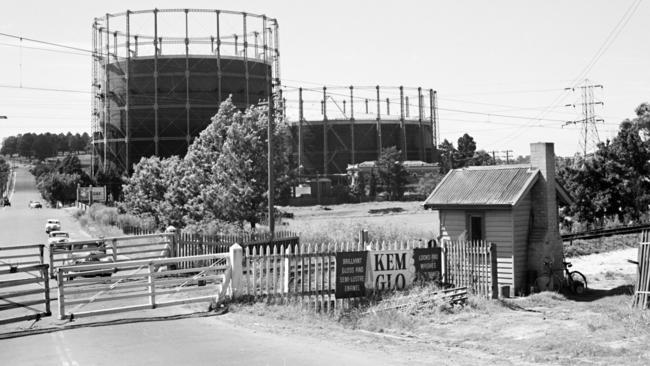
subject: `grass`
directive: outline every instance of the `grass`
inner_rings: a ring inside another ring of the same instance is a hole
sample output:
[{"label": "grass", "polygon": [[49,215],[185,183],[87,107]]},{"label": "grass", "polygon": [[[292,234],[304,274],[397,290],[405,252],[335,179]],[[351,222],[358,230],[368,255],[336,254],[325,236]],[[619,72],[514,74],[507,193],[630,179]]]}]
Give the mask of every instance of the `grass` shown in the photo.
[{"label": "grass", "polygon": [[625,235],[621,235],[588,240],[576,240],[571,243],[564,245],[565,256],[568,258],[593,254],[629,248],[633,248],[638,246],[639,238],[638,234],[629,234]]},{"label": "grass", "polygon": [[97,237],[111,237],[124,235],[124,232],[116,225],[139,227],[146,227],[151,224],[149,221],[141,219],[135,216],[126,214],[120,214],[117,208],[113,207],[109,207],[101,204],[94,204],[86,211],[79,209],[73,213],[73,217],[77,219],[82,227],[92,236]]},{"label": "grass", "polygon": [[393,224],[374,224],[363,221],[347,220],[336,220],[313,221],[297,221],[293,222],[289,229],[300,233],[301,242],[310,243],[335,242],[354,242],[358,241],[359,232],[364,229],[368,230],[369,234],[369,239],[372,241],[388,242],[414,240],[424,240],[432,237],[431,232],[426,230],[410,230],[406,231],[403,225]]}]

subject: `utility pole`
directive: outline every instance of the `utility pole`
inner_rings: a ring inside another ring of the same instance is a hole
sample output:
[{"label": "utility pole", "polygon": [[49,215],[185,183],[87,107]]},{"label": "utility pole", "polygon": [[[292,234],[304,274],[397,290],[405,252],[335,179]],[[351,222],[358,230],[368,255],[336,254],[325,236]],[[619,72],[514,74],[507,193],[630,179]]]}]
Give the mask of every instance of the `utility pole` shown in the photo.
[{"label": "utility pole", "polygon": [[[603,86],[599,84],[591,84],[589,80],[585,79],[584,84],[576,89],[581,91],[581,103],[573,104],[567,104],[566,106],[574,107],[579,106],[581,107],[583,119],[565,122],[563,126],[581,124],[579,146],[582,151],[583,158],[586,158],[588,151],[594,150],[600,141],[598,132],[596,122],[604,122],[602,119],[596,118],[594,106],[599,104],[603,105],[603,101],[596,101],[594,97],[594,88],[603,88]],[[575,92],[576,88],[565,88],[565,90],[571,90]]]},{"label": "utility pole", "polygon": [[500,151],[505,154],[506,158],[506,164],[510,164],[510,154],[513,153],[513,150],[503,150],[505,151]]}]

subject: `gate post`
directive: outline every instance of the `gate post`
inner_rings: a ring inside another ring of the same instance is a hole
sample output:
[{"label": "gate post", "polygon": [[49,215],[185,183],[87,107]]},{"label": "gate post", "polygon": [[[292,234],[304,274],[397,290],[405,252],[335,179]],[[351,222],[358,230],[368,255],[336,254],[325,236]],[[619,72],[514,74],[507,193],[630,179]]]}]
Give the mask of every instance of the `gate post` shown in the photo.
[{"label": "gate post", "polygon": [[491,269],[491,273],[492,295],[492,299],[498,299],[498,283],[497,260],[497,249],[495,243],[490,243],[490,249]]},{"label": "gate post", "polygon": [[154,264],[150,262],[148,265],[148,285],[149,301],[149,305],[150,305],[152,309],[156,307],[155,300],[155,282],[153,277],[155,272]]},{"label": "gate post", "polygon": [[[50,301],[51,303],[50,296],[49,273],[49,267],[47,264],[43,264],[41,270],[41,275],[43,276],[44,284],[45,307],[45,313],[46,317],[51,315]],[[42,250],[43,246],[41,246]]]},{"label": "gate post", "polygon": [[49,274],[50,278],[54,279],[55,278],[54,269],[55,268],[54,261],[53,248],[53,244],[50,244],[48,247],[49,261]]},{"label": "gate post", "polygon": [[231,292],[233,300],[240,297],[242,292],[243,262],[243,249],[239,244],[235,243],[229,249],[231,270],[231,281],[230,283],[232,291]]},{"label": "gate post", "polygon": [[59,319],[64,321],[65,317],[65,309],[64,305],[65,301],[64,294],[64,281],[63,274],[60,269],[57,272],[58,298],[58,305]]}]

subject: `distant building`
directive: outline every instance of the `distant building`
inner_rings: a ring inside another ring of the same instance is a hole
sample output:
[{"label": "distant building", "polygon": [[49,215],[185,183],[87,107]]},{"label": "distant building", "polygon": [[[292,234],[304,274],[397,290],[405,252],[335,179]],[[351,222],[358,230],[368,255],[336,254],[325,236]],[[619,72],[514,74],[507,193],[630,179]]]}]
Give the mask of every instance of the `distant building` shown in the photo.
[{"label": "distant building", "polygon": [[544,270],[543,261],[547,258],[553,260],[553,268],[562,269],[563,251],[558,224],[558,199],[570,204],[571,198],[555,179],[555,159],[553,143],[532,143],[531,148],[531,163],[527,165],[508,165],[471,167],[451,170],[423,203],[425,208],[434,210],[434,233],[442,240],[483,240],[497,244],[498,281],[500,286],[509,286],[517,293],[526,291],[536,278],[536,274],[541,274]]}]

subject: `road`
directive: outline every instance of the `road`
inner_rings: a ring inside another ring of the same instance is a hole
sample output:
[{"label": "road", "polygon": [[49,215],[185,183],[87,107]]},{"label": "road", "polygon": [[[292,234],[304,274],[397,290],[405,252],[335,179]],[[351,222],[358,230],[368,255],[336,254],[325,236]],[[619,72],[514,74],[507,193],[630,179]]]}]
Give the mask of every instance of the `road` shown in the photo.
[{"label": "road", "polygon": [[0,352],[4,364],[11,365],[316,365],[350,365],[369,366],[402,364],[400,361],[381,352],[370,354],[360,349],[345,347],[327,340],[306,337],[278,335],[246,329],[214,317],[138,323],[92,328],[83,328],[21,338],[8,339],[0,341]]},{"label": "road", "polygon": [[[11,206],[0,208],[0,247],[30,244],[47,244],[47,236],[44,229],[46,220],[52,218],[61,220],[62,230],[70,232],[71,240],[82,240],[89,237],[69,214],[66,210],[56,209],[47,207],[36,187],[35,179],[24,165],[17,165],[16,174],[15,190],[11,198]],[[39,201],[44,204],[42,209],[30,209],[28,205],[30,201]]]}]

